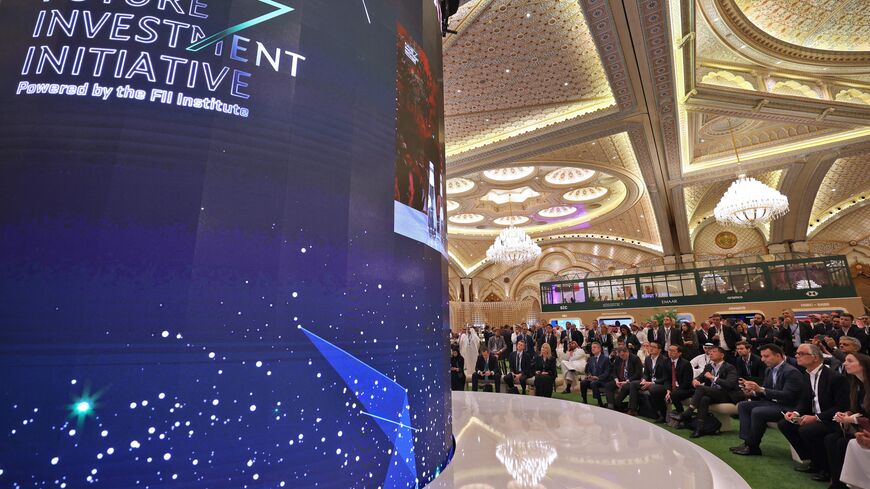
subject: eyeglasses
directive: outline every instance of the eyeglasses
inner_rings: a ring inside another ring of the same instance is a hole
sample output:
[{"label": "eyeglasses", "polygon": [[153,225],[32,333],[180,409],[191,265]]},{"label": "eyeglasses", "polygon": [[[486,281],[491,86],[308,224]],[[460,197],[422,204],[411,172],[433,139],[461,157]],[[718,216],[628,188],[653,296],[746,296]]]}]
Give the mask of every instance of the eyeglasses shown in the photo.
[{"label": "eyeglasses", "polygon": [[795,353],[795,356],[812,356],[812,354],[807,352],[801,352],[799,351]]}]

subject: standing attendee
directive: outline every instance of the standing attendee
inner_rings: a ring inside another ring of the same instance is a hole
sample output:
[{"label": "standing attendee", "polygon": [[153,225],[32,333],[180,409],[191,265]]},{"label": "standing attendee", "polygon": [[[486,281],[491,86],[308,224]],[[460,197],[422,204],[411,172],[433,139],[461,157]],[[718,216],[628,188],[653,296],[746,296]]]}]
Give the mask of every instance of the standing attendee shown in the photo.
[{"label": "standing attendee", "polygon": [[459,348],[451,348],[450,373],[451,371],[451,389],[455,391],[464,391],[467,379],[464,366],[464,358],[459,353]]},{"label": "standing attendee", "polygon": [[665,316],[663,319],[663,326],[659,329],[658,342],[662,351],[667,351],[671,344],[676,344],[682,346],[683,343],[681,331],[677,328],[675,319],[671,316]]},{"label": "standing attendee", "polygon": [[[691,358],[700,353],[700,345],[698,342],[698,338],[693,323],[685,321],[680,324],[680,335],[682,340],[681,344],[682,350],[686,352],[687,357]],[[670,351],[669,347],[666,351]]]},{"label": "standing attendee", "polygon": [[584,339],[583,333],[572,323],[568,323],[567,328],[565,334],[564,333],[565,338],[563,342],[564,350],[567,354],[571,342],[576,342],[578,346],[582,347]]},{"label": "standing attendee", "polygon": [[600,406],[603,405],[600,394],[600,389],[609,383],[611,379],[611,362],[607,355],[604,354],[601,344],[597,342],[592,342],[590,348],[592,353],[586,364],[586,375],[581,384],[581,401],[587,404],[587,389],[591,386],[594,397]]},{"label": "standing attendee", "polygon": [[[621,405],[624,399],[630,392],[631,382],[638,380],[642,377],[643,371],[643,367],[638,357],[630,352],[626,347],[620,346],[615,349],[617,357],[614,363],[613,368],[614,378],[605,387],[605,392],[608,404],[611,409],[622,411]],[[637,416],[637,407],[635,398],[635,404],[631,404],[631,398],[628,410],[628,415]]]},{"label": "standing attendee", "polygon": [[517,384],[521,387],[522,393],[526,394],[526,380],[533,375],[534,370],[534,357],[532,353],[526,350],[526,342],[521,340],[517,342],[517,350],[511,354],[509,362],[510,371],[502,379],[509,391],[517,393]]},{"label": "standing attendee", "polygon": [[489,345],[489,340],[493,337],[494,333],[493,333],[489,324],[485,324],[484,326],[483,333],[483,341],[485,345]]},{"label": "standing attendee", "polygon": [[646,329],[635,323],[633,323],[629,326],[631,326],[632,331],[638,339],[642,345],[647,342],[649,342],[647,335]]},{"label": "standing attendee", "polygon": [[708,343],[715,345],[713,338],[717,333],[716,329],[712,327],[709,321],[703,321],[701,324],[700,330],[696,330],[698,338],[698,342],[699,348]]},{"label": "standing attendee", "polygon": [[669,360],[666,375],[665,385],[668,389],[665,396],[665,401],[673,404],[674,408],[677,413],[682,413],[684,409],[681,402],[690,398],[694,395],[694,389],[692,382],[694,377],[692,367],[689,361],[682,357],[682,348],[678,345],[672,345],[668,351]]},{"label": "standing attendee", "polygon": [[500,391],[500,369],[497,358],[487,349],[483,348],[476,362],[475,371],[472,376],[472,391],[477,392],[479,384],[482,381],[487,383],[492,382],[496,393]]},{"label": "standing attendee", "polygon": [[502,358],[503,355],[506,355],[507,351],[507,346],[501,334],[497,334],[493,333],[490,337],[487,343],[487,348],[497,361]]},{"label": "standing attendee", "polygon": [[665,384],[670,363],[661,355],[660,345],[656,342],[651,342],[649,346],[649,355],[644,362],[642,379],[630,382],[629,406],[638,406],[639,397],[642,392],[648,392],[650,396],[650,401],[656,416],[655,423],[662,423],[666,421],[666,411],[665,398],[667,390]]},{"label": "standing attendee", "polygon": [[803,376],[803,389],[799,404],[795,410],[786,413],[783,419],[778,422],[778,427],[802,460],[810,460],[809,466],[795,469],[805,472],[814,473],[813,480],[830,481],[830,472],[824,440],[826,436],[840,428],[832,419],[837,412],[847,411],[849,407],[849,389],[848,380],[824,365],[821,351],[816,345],[802,344],[796,353],[797,362],[806,372]]},{"label": "standing attendee", "polygon": [[567,394],[571,392],[572,384],[577,381],[578,372],[584,372],[587,363],[585,351],[579,346],[576,340],[569,343],[569,348],[565,358],[561,363],[561,369],[564,374],[565,382],[565,389],[563,393]]},{"label": "standing attendee", "polygon": [[464,360],[465,365],[466,377],[471,377],[473,374],[480,348],[480,339],[474,327],[467,326],[460,338],[460,352]]},{"label": "standing attendee", "polygon": [[698,424],[691,436],[695,438],[703,436],[701,428],[709,413],[709,406],[713,404],[728,403],[735,404],[745,397],[739,386],[739,379],[736,368],[725,361],[726,354],[724,348],[717,346],[713,346],[709,348],[710,363],[705,366],[703,371],[691,382],[695,390],[688,407],[680,416],[681,421],[688,422],[697,411]]},{"label": "standing attendee", "polygon": [[768,369],[762,385],[750,380],[743,381],[742,388],[748,399],[737,404],[740,420],[740,437],[745,443],[730,450],[739,455],[761,455],[760,444],[766,431],[768,422],[776,422],[782,417],[782,413],[793,410],[797,404],[802,390],[802,375],[800,371],[787,362],[782,349],[775,345],[765,345],[760,349],[762,361]]},{"label": "standing attendee", "polygon": [[854,433],[861,430],[858,419],[862,416],[865,420],[870,414],[870,356],[857,353],[847,355],[844,363],[845,369],[850,378],[849,410],[844,412],[836,412],[833,419],[841,427],[825,437],[825,447],[831,471],[832,484],[828,487],[836,489],[847,489],[846,485],[839,480],[848,443],[854,437]]},{"label": "standing attendee", "polygon": [[[738,333],[733,320],[730,319],[725,321],[720,321],[721,332],[719,336],[720,342],[720,346],[726,350],[728,356],[732,356],[735,354],[736,344],[740,339],[739,333]],[[721,318],[719,315],[713,315],[715,316]]]},{"label": "standing attendee", "polygon": [[747,340],[752,348],[753,352],[757,353],[759,348],[763,345],[774,342],[773,331],[769,323],[765,321],[764,315],[760,313],[756,313],[753,317],[747,330]]},{"label": "standing attendee", "polygon": [[809,343],[813,336],[811,327],[807,323],[797,321],[791,309],[784,309],[782,314],[783,322],[778,336],[777,341],[786,356],[793,357],[799,345],[803,343]]},{"label": "standing attendee", "polygon": [[861,328],[853,324],[854,316],[848,313],[842,313],[839,319],[839,330],[837,330],[831,335],[838,339],[843,336],[855,337],[861,344],[860,352],[864,353],[868,351],[868,347],[870,347],[870,341],[866,332]]},{"label": "standing attendee", "polygon": [[637,355],[641,345],[637,337],[630,330],[629,326],[625,325],[621,325],[619,328],[620,334],[617,339],[619,341],[623,341],[625,345],[629,350],[633,354]]},{"label": "standing attendee", "polygon": [[541,348],[541,352],[536,359],[535,364],[534,376],[535,396],[542,397],[552,397],[557,371],[556,357],[549,343],[544,343]]}]

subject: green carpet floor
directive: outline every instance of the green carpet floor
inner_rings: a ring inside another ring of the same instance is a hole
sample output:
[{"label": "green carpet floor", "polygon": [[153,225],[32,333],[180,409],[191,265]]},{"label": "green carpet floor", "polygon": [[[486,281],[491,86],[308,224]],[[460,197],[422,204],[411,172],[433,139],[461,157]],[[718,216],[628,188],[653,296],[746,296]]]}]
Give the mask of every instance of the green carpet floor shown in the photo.
[{"label": "green carpet floor", "polygon": [[[795,471],[788,442],[778,430],[767,430],[761,446],[763,457],[752,457],[740,456],[730,453],[729,448],[742,443],[735,431],[727,432],[719,435],[690,439],[688,430],[677,430],[664,425],[657,425],[689,440],[704,448],[721,459],[741,475],[753,489],[796,488],[813,488],[826,489],[827,483],[812,481],[809,476]],[[554,398],[576,402],[579,402],[579,394],[575,393],[570,394],[554,393]],[[640,417],[642,420],[653,421]]]}]

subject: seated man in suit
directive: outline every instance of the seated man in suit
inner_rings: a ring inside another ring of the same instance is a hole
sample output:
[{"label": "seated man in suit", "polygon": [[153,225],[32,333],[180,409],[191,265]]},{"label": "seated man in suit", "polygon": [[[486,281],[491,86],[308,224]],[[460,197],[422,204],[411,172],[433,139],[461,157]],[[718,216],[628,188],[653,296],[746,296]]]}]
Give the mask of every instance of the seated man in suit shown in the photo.
[{"label": "seated man in suit", "polygon": [[[689,406],[680,416],[681,421],[689,421],[696,410],[700,421],[697,426],[701,427],[704,421],[709,414],[709,408],[710,404],[728,403],[735,404],[745,397],[738,384],[739,379],[736,368],[731,364],[725,361],[726,352],[720,345],[709,348],[710,363],[706,365],[701,373],[691,382],[695,390]],[[694,438],[702,436],[701,429],[697,429],[690,435]]]},{"label": "seated man in suit", "polygon": [[[631,382],[641,380],[643,372],[643,367],[638,357],[630,352],[625,346],[619,346],[615,351],[617,356],[613,364],[614,378],[605,387],[605,392],[609,406],[613,409],[621,411],[621,404],[624,399],[630,392]],[[632,416],[637,416],[637,399],[634,399],[634,405],[630,397],[629,404],[627,413]]]},{"label": "seated man in suit", "polygon": [[679,345],[671,345],[668,351],[669,360],[667,365],[665,382],[664,383],[667,389],[664,401],[673,403],[675,409],[677,413],[682,413],[684,409],[681,402],[692,397],[695,390],[692,383],[694,377],[692,367],[689,361],[682,357],[683,347]]},{"label": "seated man in suit", "polygon": [[580,384],[581,390],[581,399],[583,403],[588,403],[587,398],[588,388],[591,386],[594,398],[598,401],[598,405],[602,406],[600,392],[600,388],[608,384],[611,379],[611,363],[609,357],[604,354],[601,344],[594,340],[591,344],[591,356],[586,363],[585,377]]},{"label": "seated man in suit", "polygon": [[763,385],[744,379],[741,386],[748,399],[738,404],[740,419],[740,438],[744,441],[744,445],[732,447],[731,452],[740,455],[761,455],[760,444],[769,422],[775,422],[782,418],[782,413],[792,410],[797,405],[802,389],[802,373],[786,361],[782,348],[773,344],[760,346],[761,359],[768,368]]},{"label": "seated man in suit", "polygon": [[517,342],[516,349],[509,357],[509,364],[510,372],[504,375],[503,379],[510,392],[517,392],[516,385],[520,386],[524,395],[526,392],[526,380],[533,376],[534,362],[534,357],[531,352],[527,351],[525,341],[521,340]]},{"label": "seated man in suit", "polygon": [[479,381],[494,382],[494,392],[500,392],[500,369],[498,359],[486,348],[482,348],[477,360],[474,373],[472,375],[472,391],[478,392]]},{"label": "seated man in suit", "polygon": [[656,414],[656,423],[664,423],[666,412],[665,398],[667,390],[665,383],[669,366],[668,360],[661,353],[659,342],[650,342],[648,347],[649,355],[644,361],[644,368],[641,380],[631,382],[629,396],[629,405],[637,407],[639,395],[643,392],[649,392],[652,406]]},{"label": "seated man in suit", "polygon": [[736,344],[736,349],[737,355],[731,358],[731,362],[737,369],[740,378],[754,380],[762,378],[765,368],[760,356],[753,353],[750,344],[746,341],[741,341]]},{"label": "seated man in suit", "polygon": [[814,473],[813,480],[822,481],[830,481],[830,473],[824,441],[825,436],[840,428],[832,419],[837,412],[845,412],[849,410],[850,399],[849,386],[846,378],[824,365],[821,351],[816,345],[803,344],[798,347],[796,354],[797,362],[807,371],[803,376],[803,389],[797,409],[786,413],[784,419],[780,419],[778,423],[779,429],[795,450],[802,460],[810,460],[810,466],[796,468],[796,470]]}]

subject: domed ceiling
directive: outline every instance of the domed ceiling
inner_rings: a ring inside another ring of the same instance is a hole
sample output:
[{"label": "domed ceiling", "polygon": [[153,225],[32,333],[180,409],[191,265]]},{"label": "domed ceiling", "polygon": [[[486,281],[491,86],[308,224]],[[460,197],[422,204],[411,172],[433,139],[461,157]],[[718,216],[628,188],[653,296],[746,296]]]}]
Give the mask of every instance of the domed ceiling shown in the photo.
[{"label": "domed ceiling", "polygon": [[[496,0],[465,0],[449,25],[456,32],[444,38],[448,233],[452,277],[478,277],[507,286],[497,296],[531,287],[524,279],[571,269],[594,270],[670,263],[733,253],[790,249],[837,249],[831,238],[845,235],[835,222],[861,222],[870,190],[870,8],[865,0],[709,0],[645,2]],[[706,242],[722,231],[711,214],[714,206],[738,173],[746,173],[783,192],[790,200],[791,212],[763,229],[733,232],[739,242],[731,249],[717,248]],[[485,252],[496,234],[510,224],[524,229],[543,247],[545,256],[526,273],[485,263]]]}]

